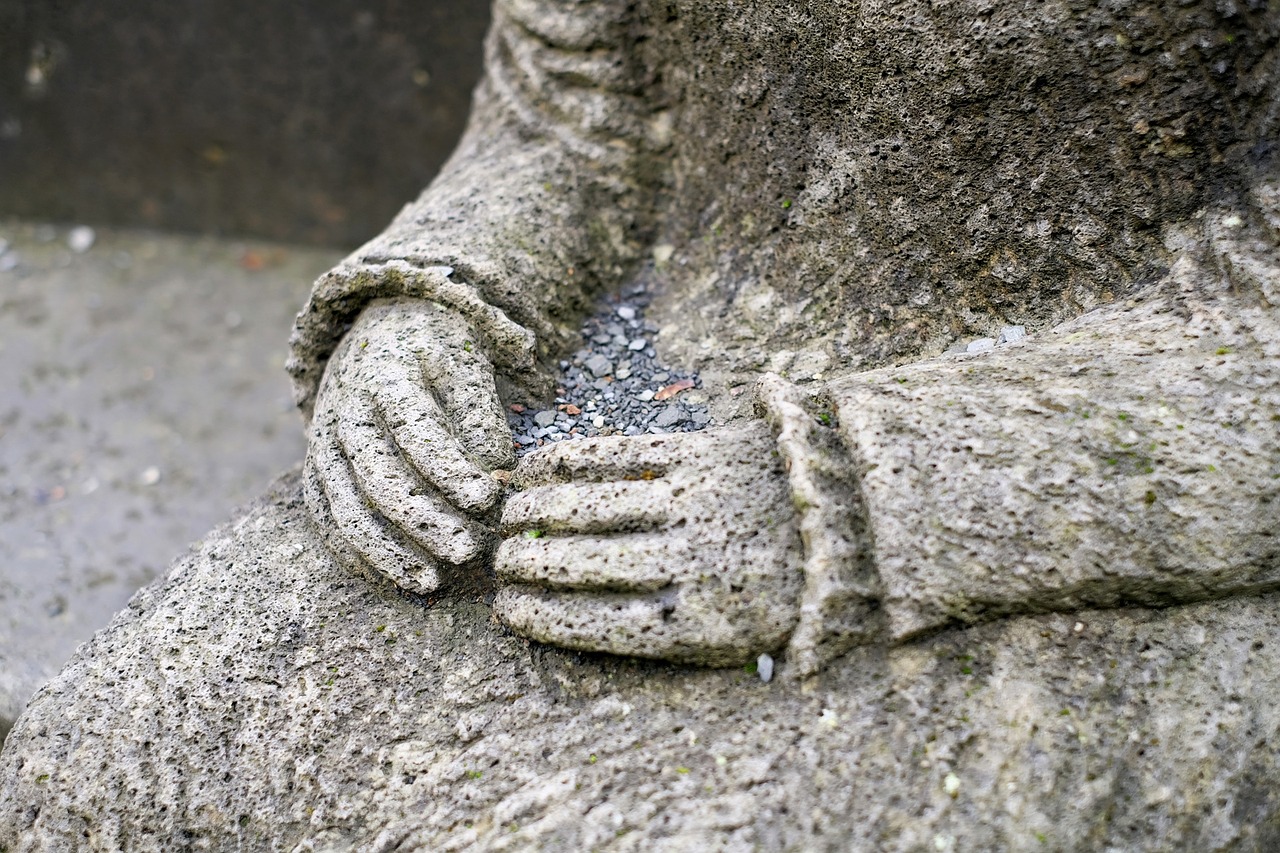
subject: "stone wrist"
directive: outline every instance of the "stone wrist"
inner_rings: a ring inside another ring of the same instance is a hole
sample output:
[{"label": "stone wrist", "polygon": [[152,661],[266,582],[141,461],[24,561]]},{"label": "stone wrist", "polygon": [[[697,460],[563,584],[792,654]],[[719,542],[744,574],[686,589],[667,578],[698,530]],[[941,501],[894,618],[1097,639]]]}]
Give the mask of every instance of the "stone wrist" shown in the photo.
[{"label": "stone wrist", "polygon": [[400,260],[376,265],[341,265],[318,280],[306,307],[297,318],[290,343],[291,353],[287,368],[293,381],[296,403],[310,416],[325,363],[347,327],[371,301],[381,298],[398,297],[427,299],[457,312],[471,324],[498,370],[514,377],[542,378],[536,355],[536,339],[530,331],[512,320],[502,310],[487,303],[473,285],[456,280],[450,267],[418,267]]}]

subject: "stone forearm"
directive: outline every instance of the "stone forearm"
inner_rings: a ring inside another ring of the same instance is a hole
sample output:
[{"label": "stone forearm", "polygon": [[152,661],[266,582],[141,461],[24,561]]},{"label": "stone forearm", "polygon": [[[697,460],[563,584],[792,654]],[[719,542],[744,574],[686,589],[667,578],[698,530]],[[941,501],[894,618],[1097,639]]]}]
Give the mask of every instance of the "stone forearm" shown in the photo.
[{"label": "stone forearm", "polygon": [[[627,4],[603,1],[574,4],[571,15],[549,0],[512,0],[498,3],[487,45],[486,77],[479,88],[467,132],[442,174],[381,233],[319,281],[295,328],[290,365],[299,404],[309,412],[323,366],[346,327],[370,299],[400,295],[432,297],[462,312],[484,336],[489,327],[497,337],[511,337],[498,327],[517,326],[528,332],[543,363],[561,349],[576,317],[597,289],[619,278],[638,253],[651,202],[643,175],[651,146],[644,103],[639,95],[644,74],[628,60]],[[527,384],[540,374],[521,341],[492,353]],[[452,301],[437,294],[437,290],[455,295]]]},{"label": "stone forearm", "polygon": [[1160,605],[1254,591],[1280,585],[1280,548],[1275,535],[1280,491],[1280,347],[1272,308],[1262,299],[1199,298],[1178,285],[1203,279],[1203,273],[1184,260],[1162,285],[1125,304],[1109,306],[1029,341],[973,357],[952,357],[866,373],[831,385],[842,435],[854,460],[892,639],[904,639],[954,621],[965,623],[1017,612],[1135,604]]}]

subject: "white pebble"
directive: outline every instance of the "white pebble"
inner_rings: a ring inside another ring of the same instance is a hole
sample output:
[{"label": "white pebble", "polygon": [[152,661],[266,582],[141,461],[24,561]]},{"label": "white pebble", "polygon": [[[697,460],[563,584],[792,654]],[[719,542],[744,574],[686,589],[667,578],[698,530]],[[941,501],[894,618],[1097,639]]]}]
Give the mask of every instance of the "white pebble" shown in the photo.
[{"label": "white pebble", "polygon": [[616,310],[617,316],[624,320],[631,320],[635,318],[636,314],[635,308],[629,305],[621,305]]},{"label": "white pebble", "polygon": [[598,429],[603,427],[605,424],[605,418],[601,415],[597,415],[592,421],[593,426]]},{"label": "white pebble", "polygon": [[648,345],[644,338],[637,338],[630,341],[627,348],[632,351],[641,351]]},{"label": "white pebble", "polygon": [[761,654],[757,660],[757,672],[762,682],[767,683],[771,681],[774,671],[774,662],[771,656],[767,654]]},{"label": "white pebble", "polygon": [[652,255],[656,264],[661,265],[669,261],[674,253],[675,247],[671,244],[660,244],[653,247]]},{"label": "white pebble", "polygon": [[975,353],[987,351],[993,349],[996,343],[995,339],[991,338],[981,338],[970,342],[966,348],[966,352],[971,353]]},{"label": "white pebble", "polygon": [[161,472],[157,467],[153,466],[143,471],[140,477],[140,482],[144,485],[155,485],[161,480]]},{"label": "white pebble", "polygon": [[94,245],[96,238],[96,234],[93,228],[86,226],[77,226],[68,232],[67,243],[68,247],[74,252],[78,254],[86,252]]},{"label": "white pebble", "polygon": [[999,334],[998,343],[1001,344],[1009,343],[1021,340],[1026,337],[1026,330],[1024,326],[1007,326],[1002,328]]}]

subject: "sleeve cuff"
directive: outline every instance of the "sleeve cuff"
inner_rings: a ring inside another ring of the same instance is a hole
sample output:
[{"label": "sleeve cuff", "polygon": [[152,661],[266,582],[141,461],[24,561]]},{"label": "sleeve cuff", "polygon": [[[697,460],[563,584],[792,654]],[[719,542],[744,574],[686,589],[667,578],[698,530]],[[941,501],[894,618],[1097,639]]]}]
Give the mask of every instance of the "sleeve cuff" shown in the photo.
[{"label": "sleeve cuff", "polygon": [[453,268],[445,266],[420,267],[398,260],[379,264],[341,264],[318,280],[306,305],[297,318],[290,340],[290,355],[286,367],[293,384],[295,402],[310,418],[324,366],[350,324],[368,303],[378,298],[399,297],[427,299],[458,312],[472,325],[497,369],[528,386],[543,373],[537,361],[535,336],[501,310],[487,303],[473,285],[456,279]]},{"label": "sleeve cuff", "polygon": [[853,647],[883,639],[886,634],[880,583],[873,564],[865,512],[855,469],[834,427],[834,408],[773,374],[764,375],[757,386],[757,407],[772,429],[789,478],[804,550],[805,583],[799,619],[788,646],[786,659],[800,677],[816,673],[822,665]]}]

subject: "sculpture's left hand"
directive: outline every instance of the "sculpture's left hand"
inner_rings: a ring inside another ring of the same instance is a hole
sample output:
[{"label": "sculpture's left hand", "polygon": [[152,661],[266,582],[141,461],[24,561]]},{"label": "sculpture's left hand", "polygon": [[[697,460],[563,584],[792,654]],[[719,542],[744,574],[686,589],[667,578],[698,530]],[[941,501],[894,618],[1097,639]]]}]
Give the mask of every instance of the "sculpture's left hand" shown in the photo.
[{"label": "sculpture's left hand", "polygon": [[572,648],[711,665],[737,664],[784,645],[796,623],[803,581],[802,554],[790,492],[771,434],[762,423],[745,427],[684,434],[614,437],[561,442],[526,458],[516,472],[516,484],[524,489],[507,501],[502,530],[508,536],[496,554],[496,571],[503,586],[494,607],[507,626],[532,639]]},{"label": "sculpture's left hand", "polygon": [[473,569],[478,574],[493,536],[483,519],[501,497],[502,487],[489,473],[514,461],[510,432],[495,386],[494,370],[467,322],[453,311],[424,300],[377,301],[366,307],[331,357],[321,385],[310,430],[304,482],[306,503],[336,558],[348,564],[368,566],[407,590],[424,595],[441,587],[445,571],[464,581]]}]

